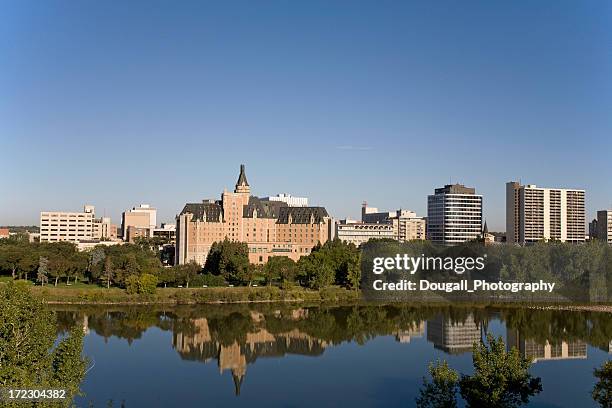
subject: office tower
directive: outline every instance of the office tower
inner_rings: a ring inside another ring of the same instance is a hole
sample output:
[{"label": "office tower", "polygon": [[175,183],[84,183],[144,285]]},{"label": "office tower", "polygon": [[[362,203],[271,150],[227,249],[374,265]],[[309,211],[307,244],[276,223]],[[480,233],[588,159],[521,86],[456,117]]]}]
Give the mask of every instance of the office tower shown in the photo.
[{"label": "office tower", "polygon": [[597,212],[597,235],[598,239],[609,244],[612,244],[612,209],[610,210],[602,210]]},{"label": "office tower", "polygon": [[427,239],[433,242],[445,245],[454,245],[479,238],[482,233],[482,196],[475,194],[475,189],[466,187],[460,184],[454,184],[435,189],[434,195],[428,195]]},{"label": "office tower", "polygon": [[563,242],[585,242],[585,191],[572,189],[540,188],[534,185],[522,185],[517,182],[507,182],[506,187],[506,222],[507,242],[512,243],[527,244],[540,241],[557,240]]},{"label": "office tower", "polygon": [[236,242],[246,242],[249,249],[249,259],[251,263],[265,263],[271,256],[286,256],[294,260],[310,253],[313,247],[328,240],[332,229],[331,219],[324,207],[289,207],[286,202],[266,200],[250,195],[250,186],[247,180],[244,165],[241,165],[239,177],[233,193],[224,191],[221,196],[221,200],[205,200],[201,203],[187,203],[176,219],[176,264],[183,264],[194,260],[203,265],[213,243],[227,239]]},{"label": "office tower", "polygon": [[90,205],[85,205],[83,212],[64,212],[44,211],[40,213],[40,242],[55,242],[66,241],[76,243],[82,240],[92,240],[94,236],[95,207]]},{"label": "office tower", "polygon": [[427,340],[433,343],[434,347],[451,354],[458,354],[471,351],[474,344],[481,340],[481,333],[478,325],[471,314],[463,321],[452,322],[450,318],[440,315],[435,318],[427,321]]},{"label": "office tower", "polygon": [[[157,210],[149,205],[147,204],[140,204],[140,205],[122,213],[122,236],[125,241],[131,242],[135,236],[149,236],[151,235],[150,231],[156,228],[156,220]],[[133,231],[130,238],[129,229],[130,227],[135,227],[131,230]]]}]

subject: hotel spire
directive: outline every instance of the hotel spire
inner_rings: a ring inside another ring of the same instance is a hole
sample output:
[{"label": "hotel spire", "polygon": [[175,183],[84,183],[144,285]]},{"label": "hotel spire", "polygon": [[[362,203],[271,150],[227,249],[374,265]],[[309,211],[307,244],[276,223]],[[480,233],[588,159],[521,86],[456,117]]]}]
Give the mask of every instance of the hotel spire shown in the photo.
[{"label": "hotel spire", "polygon": [[245,165],[241,163],[239,177],[235,187],[235,193],[250,193],[250,187],[247,180],[245,172]]}]

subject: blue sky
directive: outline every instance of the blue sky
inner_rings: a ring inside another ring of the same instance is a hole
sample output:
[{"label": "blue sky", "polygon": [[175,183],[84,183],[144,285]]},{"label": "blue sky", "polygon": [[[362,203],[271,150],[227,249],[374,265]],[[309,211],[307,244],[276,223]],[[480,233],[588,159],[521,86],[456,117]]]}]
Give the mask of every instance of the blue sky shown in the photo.
[{"label": "blue sky", "polygon": [[426,195],[449,181],[465,183],[484,195],[485,216],[492,230],[505,229],[505,182],[514,179],[543,186],[587,189],[588,216],[612,205],[612,3],[608,1],[419,2],[399,1],[233,1],[223,2],[191,1],[47,1],[3,0],[0,15],[0,155],[3,165],[0,174],[0,224],[37,224],[39,210],[77,210],[89,202],[118,222],[121,211],[143,202],[159,208],[158,220],[170,222],[186,203],[219,196],[224,187],[232,189],[243,162],[254,194],[262,196],[282,192],[308,196],[313,204],[324,205],[334,217],[358,216],[362,200],[383,209],[408,208],[426,215]]}]

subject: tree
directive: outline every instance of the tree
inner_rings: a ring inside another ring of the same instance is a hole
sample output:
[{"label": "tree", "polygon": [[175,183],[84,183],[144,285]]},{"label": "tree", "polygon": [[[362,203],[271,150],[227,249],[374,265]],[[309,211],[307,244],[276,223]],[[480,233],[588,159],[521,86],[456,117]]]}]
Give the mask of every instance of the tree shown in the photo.
[{"label": "tree", "polygon": [[94,281],[98,280],[103,274],[105,261],[106,259],[106,254],[103,246],[97,245],[89,254],[88,271],[90,278]]},{"label": "tree", "polygon": [[48,259],[45,257],[41,256],[39,259],[39,265],[37,271],[37,282],[41,283],[42,287],[46,283],[48,283],[49,263]]},{"label": "tree", "polygon": [[297,270],[296,263],[291,259],[285,256],[275,256],[268,259],[268,261],[263,268],[263,272],[267,285],[271,285],[274,280],[278,280],[281,284],[294,281]]},{"label": "tree", "polygon": [[612,407],[612,360],[607,360],[601,367],[594,370],[594,375],[598,380],[593,389],[592,394],[592,398],[602,407],[607,408]]},{"label": "tree", "polygon": [[127,293],[130,294],[135,294],[139,293],[140,279],[137,275],[133,274],[135,275],[130,275],[125,279],[124,284]]},{"label": "tree", "polygon": [[417,408],[457,408],[457,402],[456,395],[459,378],[458,373],[449,367],[446,361],[442,362],[438,361],[435,365],[430,363],[429,368],[429,372],[432,379],[431,383],[424,377],[424,387],[420,390],[420,394],[416,401]]},{"label": "tree", "polygon": [[2,247],[2,249],[0,252],[0,268],[11,271],[12,278],[15,279],[19,264],[24,252],[22,248],[16,244],[10,244]]},{"label": "tree", "polygon": [[462,375],[458,381],[457,373],[448,367],[445,361],[429,368],[432,378],[432,383],[424,379],[424,384],[417,399],[417,406],[422,408],[447,407],[456,407],[456,386],[458,385],[461,396],[465,401],[467,407],[476,408],[486,407],[507,408],[517,407],[528,403],[530,397],[542,391],[541,379],[532,377],[528,372],[531,362],[521,356],[515,347],[510,351],[506,351],[506,347],[501,337],[495,339],[490,333],[487,337],[488,345],[483,342],[475,343],[472,356],[474,368],[474,375]]},{"label": "tree", "polygon": [[110,286],[112,280],[114,276],[113,262],[110,256],[107,256],[104,262],[103,277],[106,282],[107,289],[111,287]]},{"label": "tree", "polygon": [[39,262],[39,258],[37,254],[33,251],[23,250],[25,251],[21,251],[21,257],[18,263],[18,272],[19,270],[18,277],[21,278],[28,279],[28,274],[33,271],[37,268]]},{"label": "tree", "polygon": [[55,281],[53,286],[57,286],[60,277],[65,277],[70,267],[70,264],[68,259],[60,255],[56,255],[50,259],[49,264],[49,275],[54,278]]},{"label": "tree", "polygon": [[124,285],[126,284],[127,280],[130,276],[138,276],[141,272],[141,265],[137,261],[135,253],[129,253],[123,256],[119,267],[116,271],[116,281]]},{"label": "tree", "polygon": [[298,261],[299,273],[301,278],[306,286],[312,289],[320,289],[329,286],[334,283],[334,277],[335,273],[330,261],[323,252],[318,251],[311,253],[308,257],[303,257]]},{"label": "tree", "polygon": [[201,266],[193,260],[188,263],[180,266],[180,277],[185,284],[188,289],[190,282],[197,274],[201,272]]},{"label": "tree", "polygon": [[206,261],[204,269],[209,273],[216,275],[220,275],[224,277],[226,281],[233,283],[244,283],[248,281],[248,270],[249,266],[248,251],[248,247],[246,243],[242,242],[230,242],[227,238],[223,241],[213,243]]},{"label": "tree", "polygon": [[462,375],[459,383],[461,395],[469,407],[493,406],[507,408],[515,407],[528,403],[530,397],[542,391],[541,379],[532,377],[528,370],[531,365],[531,361],[522,357],[515,347],[508,352],[501,336],[496,340],[490,333],[487,338],[488,345],[482,342],[474,344],[473,355],[474,375]]},{"label": "tree", "polygon": [[[79,386],[84,376],[87,362],[81,355],[83,334],[82,327],[75,326],[70,333],[55,346],[56,336],[56,315],[47,309],[41,300],[33,297],[26,285],[10,282],[9,284],[0,286],[0,354],[0,387],[36,388],[41,389],[65,388],[72,397],[79,392]],[[68,398],[65,405],[71,405],[71,398]],[[20,402],[16,406],[23,407],[25,402]],[[37,402],[31,402],[29,406],[37,406]]]},{"label": "tree", "polygon": [[145,294],[154,294],[158,283],[158,280],[156,276],[149,274],[144,274],[139,277],[138,293]]}]

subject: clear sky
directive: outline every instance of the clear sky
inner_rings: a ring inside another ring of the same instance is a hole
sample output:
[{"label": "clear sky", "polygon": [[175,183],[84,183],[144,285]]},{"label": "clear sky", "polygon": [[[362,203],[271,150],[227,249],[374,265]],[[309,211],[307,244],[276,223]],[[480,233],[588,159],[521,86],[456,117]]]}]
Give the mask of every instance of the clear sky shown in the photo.
[{"label": "clear sky", "polygon": [[0,224],[37,224],[40,210],[79,210],[87,202],[118,224],[121,211],[143,202],[157,207],[159,221],[171,221],[185,203],[218,197],[224,188],[233,189],[240,163],[245,163],[253,194],[263,196],[282,192],[308,196],[312,204],[323,205],[337,218],[358,217],[362,200],[382,209],[410,208],[425,216],[427,194],[451,180],[475,187],[484,197],[484,212],[491,230],[505,230],[505,182],[516,178],[533,185],[587,189],[588,219],[599,209],[612,207],[612,2],[607,0],[571,1],[246,1],[53,1],[3,0],[0,11]]}]

